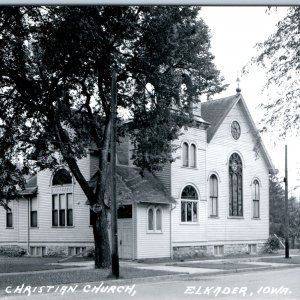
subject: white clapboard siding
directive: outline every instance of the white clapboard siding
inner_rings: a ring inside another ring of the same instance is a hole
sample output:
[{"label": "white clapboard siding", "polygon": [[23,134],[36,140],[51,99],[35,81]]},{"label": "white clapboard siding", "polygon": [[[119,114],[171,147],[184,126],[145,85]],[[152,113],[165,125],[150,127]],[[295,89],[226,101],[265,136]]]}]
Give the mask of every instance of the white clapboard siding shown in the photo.
[{"label": "white clapboard siding", "polygon": [[19,212],[18,205],[18,200],[13,200],[9,203],[12,208],[13,216],[13,227],[11,228],[6,228],[6,210],[1,207],[0,208],[0,247],[1,245],[12,244],[16,244],[18,240],[18,227],[19,229],[18,222],[18,216]]},{"label": "white clapboard siding", "polygon": [[[73,192],[73,227],[52,227],[52,188],[51,184],[52,174],[51,170],[45,170],[38,173],[37,181],[38,187],[38,228],[32,228],[30,231],[30,240],[33,242],[41,242],[46,243],[50,242],[55,243],[72,242],[76,243],[89,242],[93,241],[92,229],[89,224],[89,208],[86,204],[86,198],[78,183],[74,179]],[[88,158],[84,158],[78,161],[79,168],[86,179],[89,179],[90,175],[90,170]]]},{"label": "white clapboard siding", "polygon": [[[261,156],[256,157],[255,153],[253,149],[256,141],[245,116],[239,104],[229,113],[213,138],[207,148],[207,209],[207,237],[208,241],[232,241],[263,240],[267,239],[269,231],[269,181],[267,165]],[[243,219],[233,219],[228,217],[229,213],[229,187],[228,164],[229,157],[233,152],[237,152],[241,156],[243,163]],[[218,185],[219,189],[219,197],[218,201],[219,207],[219,214],[218,218],[209,218],[209,177],[212,172],[216,173],[219,179]],[[252,183],[254,178],[258,179],[260,183],[260,219],[253,219],[252,200]],[[241,127],[241,137],[237,140],[232,139],[230,127],[233,120],[238,121]]]},{"label": "white clapboard siding", "polygon": [[[171,193],[177,202],[175,207],[172,212],[172,242],[174,247],[179,243],[183,243],[187,245],[206,240],[206,200],[206,172],[205,168],[206,154],[206,131],[202,128],[194,128],[182,129],[183,136],[182,134],[179,139],[172,143],[178,147],[177,151],[172,155],[177,158],[171,165]],[[186,185],[193,185],[197,191],[198,195],[198,222],[192,223],[181,223],[181,205],[180,201],[181,193]],[[182,150],[181,146],[184,141],[188,143],[194,143],[196,146],[196,168],[191,168],[182,166]]]},{"label": "white clapboard siding", "polygon": [[137,250],[137,259],[148,258],[170,257],[170,205],[161,205],[160,207],[162,210],[162,233],[151,233],[147,232],[147,210],[150,205],[144,204],[138,204],[136,209],[137,213],[137,239],[138,243]]},{"label": "white clapboard siding", "polygon": [[163,168],[162,170],[155,173],[156,177],[162,182],[168,192],[171,192],[171,164],[169,163],[167,163]]}]

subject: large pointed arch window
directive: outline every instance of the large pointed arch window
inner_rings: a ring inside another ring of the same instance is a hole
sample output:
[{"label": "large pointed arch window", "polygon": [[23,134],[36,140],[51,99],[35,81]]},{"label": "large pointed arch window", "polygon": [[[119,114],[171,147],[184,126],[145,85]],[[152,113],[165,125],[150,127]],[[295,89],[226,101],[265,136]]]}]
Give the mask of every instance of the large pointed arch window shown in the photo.
[{"label": "large pointed arch window", "polygon": [[183,189],[181,196],[181,222],[197,222],[198,220],[198,196],[197,192],[193,186],[189,185]]},{"label": "large pointed arch window", "polygon": [[243,216],[243,188],[242,184],[243,176],[243,169],[242,162],[240,157],[237,153],[233,153],[230,158],[229,163],[229,216],[239,217]]}]

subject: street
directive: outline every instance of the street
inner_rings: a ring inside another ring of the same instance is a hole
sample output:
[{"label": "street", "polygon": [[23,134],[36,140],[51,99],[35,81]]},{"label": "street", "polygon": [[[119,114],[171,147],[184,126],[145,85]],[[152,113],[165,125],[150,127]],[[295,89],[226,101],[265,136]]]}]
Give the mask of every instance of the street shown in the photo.
[{"label": "street", "polygon": [[[248,299],[300,299],[300,286],[299,284],[300,272],[299,268],[264,271],[258,271],[246,273],[222,274],[215,276],[209,276],[171,281],[155,282],[147,282],[146,278],[144,283],[139,283],[135,285],[126,283],[126,285],[121,283],[116,286],[108,286],[104,282],[90,283],[78,285],[64,286],[57,286],[53,288],[51,293],[45,293],[39,294],[38,289],[29,295],[35,299],[60,299],[64,300],[73,299],[146,299],[210,299],[214,298],[223,299],[239,299],[243,298]],[[1,299],[19,300],[27,298],[29,290],[27,287],[27,291],[20,294],[14,294],[12,290],[8,289],[9,296],[2,296]]]}]

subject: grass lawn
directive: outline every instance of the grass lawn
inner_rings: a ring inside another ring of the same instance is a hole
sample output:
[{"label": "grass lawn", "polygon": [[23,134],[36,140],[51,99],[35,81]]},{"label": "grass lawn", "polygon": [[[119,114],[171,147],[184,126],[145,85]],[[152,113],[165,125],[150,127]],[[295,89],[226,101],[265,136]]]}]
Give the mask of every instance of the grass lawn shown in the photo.
[{"label": "grass lawn", "polygon": [[282,256],[273,257],[263,258],[262,258],[258,261],[266,262],[277,263],[294,264],[300,264],[300,256],[294,256],[290,258],[286,259],[283,254]]},{"label": "grass lawn", "polygon": [[10,257],[0,256],[0,274],[3,273],[21,272],[36,271],[44,270],[57,269],[66,268],[65,266],[55,265],[47,265],[50,263],[56,263],[58,260],[58,258],[50,257]]},{"label": "grass lawn", "polygon": [[[0,290],[4,290],[8,286],[16,287],[16,286],[24,284],[25,285],[35,286],[58,285],[75,283],[90,282],[101,282],[107,280],[112,280],[108,277],[110,273],[110,269],[79,269],[70,271],[62,270],[57,272],[53,272],[33,274],[16,275],[0,276]],[[152,270],[145,270],[133,268],[120,268],[120,278],[129,279],[162,275],[174,274],[173,272],[169,272]]]},{"label": "grass lawn", "polygon": [[[60,259],[51,257],[0,257],[0,290],[4,290],[8,286],[15,287],[22,284],[34,286],[51,285],[57,285],[77,283],[88,282],[99,282],[112,279],[107,277],[110,275],[110,269],[91,269],[81,268],[69,270],[57,270],[61,268],[67,268],[64,266],[46,265],[50,263],[55,263]],[[146,270],[126,267],[120,267],[120,278],[129,279],[154,276],[176,274],[172,272],[151,270]],[[54,270],[48,272],[27,274],[29,273],[19,274],[8,274],[14,272],[39,271],[43,270]],[[87,259],[76,258],[75,261],[83,261]]]}]

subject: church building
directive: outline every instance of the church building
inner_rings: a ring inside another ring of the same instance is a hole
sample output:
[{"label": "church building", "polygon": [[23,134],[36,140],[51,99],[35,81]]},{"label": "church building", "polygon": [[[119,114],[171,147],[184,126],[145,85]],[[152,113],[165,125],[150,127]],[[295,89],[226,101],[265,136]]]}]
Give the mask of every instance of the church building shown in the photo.
[{"label": "church building", "polygon": [[[129,259],[139,259],[169,257],[173,258],[209,255],[219,256],[238,253],[256,254],[261,250],[269,235],[269,174],[274,174],[276,171],[262,142],[242,95],[238,93],[232,96],[200,103],[194,115],[193,126],[181,129],[182,133],[173,143],[177,150],[173,154],[174,162],[165,165],[164,169],[154,175],[146,172],[144,177],[140,177],[139,170],[130,162],[132,146],[129,140],[124,140],[117,150],[117,170],[120,202],[118,212],[119,257]],[[85,196],[79,185],[66,167],[62,166],[53,171],[43,170],[29,180],[19,199],[9,202],[11,211],[0,210],[0,247],[17,246],[22,248],[31,255],[71,255],[88,252],[94,245],[93,232],[91,224],[93,217]],[[84,158],[77,162],[83,174],[93,187],[98,157],[92,148]]]}]

